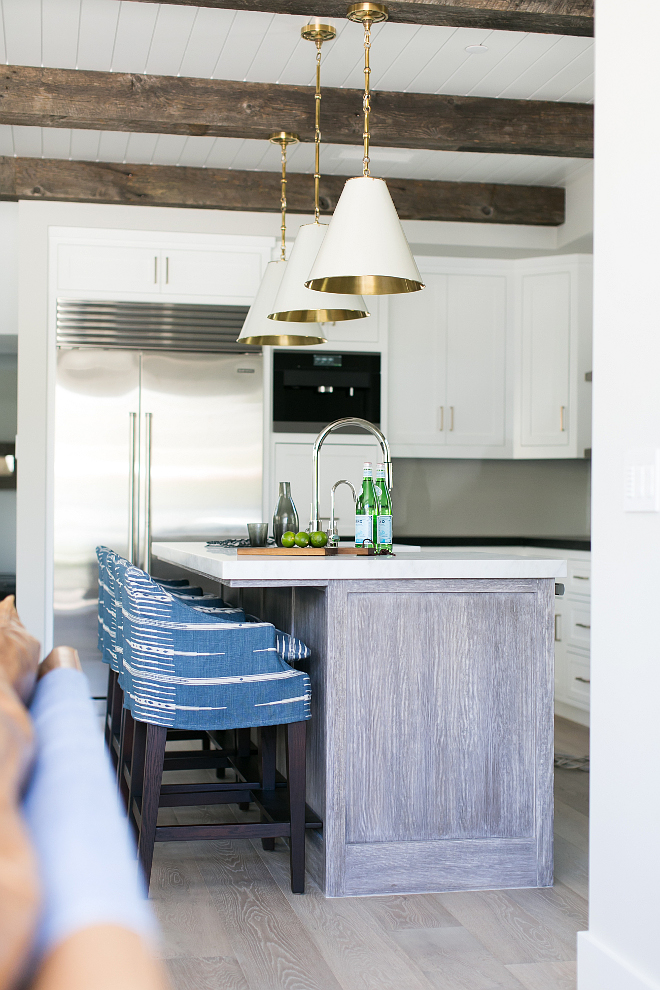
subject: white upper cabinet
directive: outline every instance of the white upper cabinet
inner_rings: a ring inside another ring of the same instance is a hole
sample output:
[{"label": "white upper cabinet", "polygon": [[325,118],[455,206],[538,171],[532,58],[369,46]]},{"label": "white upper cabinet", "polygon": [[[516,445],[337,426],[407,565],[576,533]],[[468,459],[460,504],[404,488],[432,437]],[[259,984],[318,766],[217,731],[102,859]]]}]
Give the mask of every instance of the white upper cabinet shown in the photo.
[{"label": "white upper cabinet", "polygon": [[447,275],[424,273],[425,290],[403,295],[395,295],[389,298],[389,440],[392,445],[413,445],[433,448],[446,443],[445,421],[446,415],[446,337]]},{"label": "white upper cabinet", "polygon": [[426,290],[389,298],[389,435],[395,457],[505,458],[587,457],[590,446],[591,366],[591,260],[587,255],[504,261],[478,259],[418,258]]},{"label": "white upper cabinet", "polygon": [[202,250],[169,248],[161,252],[161,268],[162,290],[179,295],[196,296],[215,295],[252,298],[256,295],[261,278],[262,260],[259,252],[251,251]]},{"label": "white upper cabinet", "polygon": [[568,271],[522,276],[521,403],[522,410],[520,439],[523,446],[554,445],[566,446],[568,442],[568,415],[570,400],[569,380],[570,366],[570,335],[571,329],[570,310],[571,278]]},{"label": "white upper cabinet", "polygon": [[591,292],[592,264],[589,256],[570,256],[517,261],[514,276],[517,322],[515,351],[516,361],[512,375],[515,395],[514,458],[566,458],[587,456],[591,445]]},{"label": "white upper cabinet", "polygon": [[447,444],[453,446],[503,447],[505,440],[506,304],[506,277],[455,274],[448,276],[447,311],[446,404],[445,421]]},{"label": "white upper cabinet", "polygon": [[83,293],[88,298],[147,300],[154,298],[175,302],[199,302],[250,305],[256,294],[266,265],[270,259],[272,238],[222,235],[194,235],[160,234],[144,231],[120,231],[86,232],[79,228],[69,230],[59,228],[51,239],[57,292],[79,298]]},{"label": "white upper cabinet", "polygon": [[57,291],[86,292],[115,292],[160,294],[158,250],[129,245],[119,245],[64,243],[57,246]]},{"label": "white upper cabinet", "polygon": [[432,271],[430,259],[421,268],[426,288],[416,293],[389,297],[389,434],[394,456],[488,457],[504,455],[506,438],[507,273],[465,270],[464,262],[453,271],[438,259]]}]

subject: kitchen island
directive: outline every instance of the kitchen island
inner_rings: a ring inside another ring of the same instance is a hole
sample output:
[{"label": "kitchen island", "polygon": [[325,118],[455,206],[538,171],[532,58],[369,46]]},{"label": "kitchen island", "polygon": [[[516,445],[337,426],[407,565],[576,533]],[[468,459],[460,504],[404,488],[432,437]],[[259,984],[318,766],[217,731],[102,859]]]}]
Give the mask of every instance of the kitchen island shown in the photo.
[{"label": "kitchen island", "polygon": [[206,548],[202,543],[153,543],[152,556],[220,586],[222,597],[306,641],[313,654],[301,664],[311,676],[313,717],[309,725],[307,802],[323,820],[323,831],[308,830],[308,870],[329,897],[552,885],[553,679],[554,580],[566,574],[565,560],[497,553],[440,551],[399,552],[393,557],[238,557],[235,551]]}]

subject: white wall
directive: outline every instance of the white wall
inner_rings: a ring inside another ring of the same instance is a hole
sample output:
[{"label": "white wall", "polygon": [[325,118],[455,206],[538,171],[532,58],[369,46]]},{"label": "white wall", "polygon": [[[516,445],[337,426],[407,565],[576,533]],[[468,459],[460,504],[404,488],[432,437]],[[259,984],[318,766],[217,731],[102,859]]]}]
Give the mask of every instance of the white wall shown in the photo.
[{"label": "white wall", "polygon": [[660,83],[660,62],[647,43],[660,34],[660,4],[655,0],[598,0],[596,7],[596,94],[594,401],[593,426],[591,732],[590,928],[579,937],[579,990],[637,990],[660,987],[660,620],[660,512],[623,512],[624,461],[627,450],[643,447],[660,449],[660,317],[658,290],[660,259],[656,202],[660,140],[657,124]]}]

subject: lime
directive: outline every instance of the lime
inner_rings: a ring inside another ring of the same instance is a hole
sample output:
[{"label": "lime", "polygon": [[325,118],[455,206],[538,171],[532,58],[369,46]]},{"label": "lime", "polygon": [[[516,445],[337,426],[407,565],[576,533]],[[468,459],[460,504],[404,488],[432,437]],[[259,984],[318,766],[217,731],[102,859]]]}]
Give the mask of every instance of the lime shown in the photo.
[{"label": "lime", "polygon": [[296,542],[296,538],[295,534],[291,531],[287,531],[282,535],[281,540],[281,545],[286,548],[292,548]]},{"label": "lime", "polygon": [[295,543],[298,547],[302,548],[306,548],[309,544],[309,535],[305,532],[300,532],[295,535]]},{"label": "lime", "polygon": [[326,533],[321,531],[316,531],[311,533],[309,537],[309,541],[312,547],[317,548],[322,548],[327,545],[328,539]]}]

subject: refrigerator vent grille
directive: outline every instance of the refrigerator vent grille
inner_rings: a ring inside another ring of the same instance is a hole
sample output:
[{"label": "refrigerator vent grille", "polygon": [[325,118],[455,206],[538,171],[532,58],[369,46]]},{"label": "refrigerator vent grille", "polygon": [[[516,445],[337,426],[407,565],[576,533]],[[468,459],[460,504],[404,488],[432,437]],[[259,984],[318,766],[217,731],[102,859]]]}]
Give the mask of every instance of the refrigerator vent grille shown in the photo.
[{"label": "refrigerator vent grille", "polygon": [[236,343],[250,307],[233,305],[180,304],[153,302],[112,302],[57,299],[57,343],[59,347],[86,347],[131,350],[231,353],[261,352],[261,347]]}]

